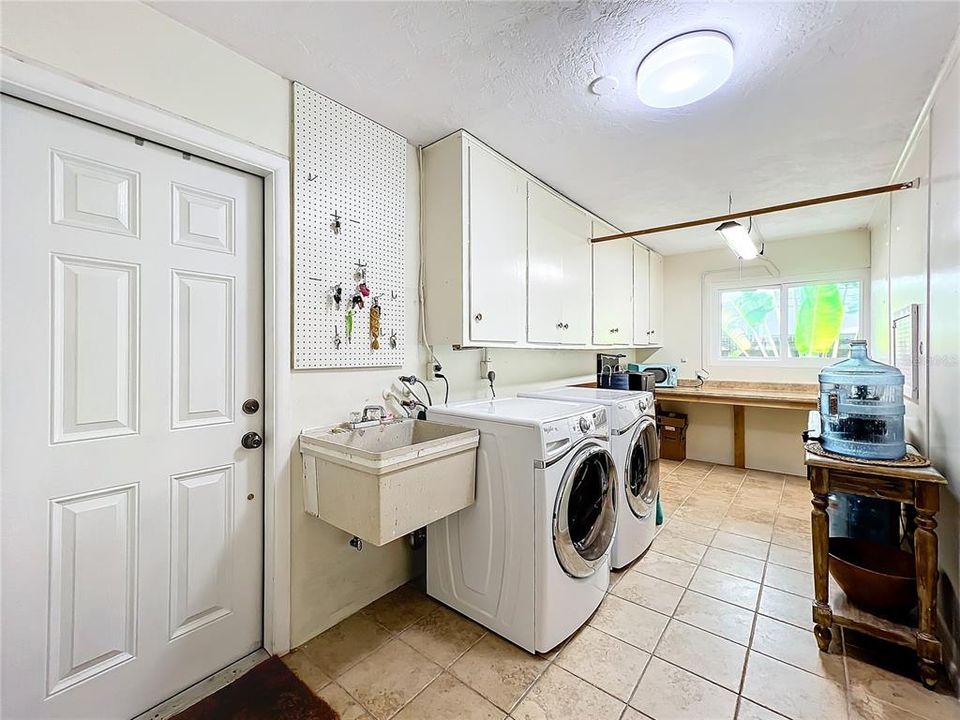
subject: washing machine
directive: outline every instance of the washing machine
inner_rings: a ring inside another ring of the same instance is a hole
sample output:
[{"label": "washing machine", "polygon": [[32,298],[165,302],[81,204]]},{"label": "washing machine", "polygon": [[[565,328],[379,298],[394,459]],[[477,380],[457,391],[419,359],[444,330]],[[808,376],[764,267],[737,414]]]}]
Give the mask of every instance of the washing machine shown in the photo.
[{"label": "washing machine", "polygon": [[614,569],[623,568],[644,553],[652,542],[656,532],[656,502],[659,489],[659,445],[656,424],[654,396],[652,392],[578,387],[562,387],[519,394],[527,397],[600,404],[608,410],[611,451],[615,460],[619,478],[618,497],[618,525],[611,551],[611,564]]},{"label": "washing machine", "polygon": [[609,449],[607,410],[599,405],[523,398],[502,398],[430,407],[426,418],[480,430],[477,462],[476,503],[427,527],[427,594],[527,650],[540,653],[552,649],[582,626],[601,603],[609,583],[609,551],[616,528],[617,469]]}]

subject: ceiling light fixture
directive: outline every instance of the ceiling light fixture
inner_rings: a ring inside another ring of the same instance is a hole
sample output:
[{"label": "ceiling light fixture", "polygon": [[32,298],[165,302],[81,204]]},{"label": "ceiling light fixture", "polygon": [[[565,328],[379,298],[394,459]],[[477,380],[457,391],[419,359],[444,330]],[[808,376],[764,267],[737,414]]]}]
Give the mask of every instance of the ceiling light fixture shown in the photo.
[{"label": "ceiling light fixture", "polygon": [[701,30],[680,35],[660,44],[643,58],[637,72],[637,94],[642,103],[655,108],[671,108],[686,105],[700,100],[718,90],[730,77],[733,67],[733,46],[731,40],[723,33],[711,30]]},{"label": "ceiling light fixture", "polygon": [[720,234],[732,251],[742,260],[751,260],[763,254],[764,244],[760,231],[755,227],[751,217],[748,227],[737,221],[726,221],[715,229]]}]

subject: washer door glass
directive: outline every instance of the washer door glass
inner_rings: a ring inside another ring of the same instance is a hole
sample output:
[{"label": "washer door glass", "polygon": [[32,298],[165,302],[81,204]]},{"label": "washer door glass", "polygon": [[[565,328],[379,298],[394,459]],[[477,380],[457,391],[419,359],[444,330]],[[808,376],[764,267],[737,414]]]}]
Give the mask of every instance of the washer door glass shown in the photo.
[{"label": "washer door glass", "polygon": [[558,493],[554,515],[554,544],[558,559],[565,572],[574,577],[582,578],[591,575],[603,561],[612,541],[616,525],[616,493],[617,473],[613,459],[609,452],[600,445],[588,443],[574,455],[565,473]]},{"label": "washer door glass", "polygon": [[659,487],[659,447],[655,422],[652,418],[643,417],[634,433],[627,453],[625,478],[624,479],[627,502],[635,516],[643,518],[653,511]]}]

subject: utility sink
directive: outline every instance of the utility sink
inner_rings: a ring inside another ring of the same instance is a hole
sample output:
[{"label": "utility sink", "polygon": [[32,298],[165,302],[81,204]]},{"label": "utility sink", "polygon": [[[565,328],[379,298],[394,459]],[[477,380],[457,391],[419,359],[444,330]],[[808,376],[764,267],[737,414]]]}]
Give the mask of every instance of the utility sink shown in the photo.
[{"label": "utility sink", "polygon": [[370,543],[380,546],[473,504],[476,485],[476,454],[479,438],[478,430],[420,420],[407,419],[387,422],[377,426],[354,429],[342,426],[304,430],[299,439],[304,468],[304,502],[306,512]]}]

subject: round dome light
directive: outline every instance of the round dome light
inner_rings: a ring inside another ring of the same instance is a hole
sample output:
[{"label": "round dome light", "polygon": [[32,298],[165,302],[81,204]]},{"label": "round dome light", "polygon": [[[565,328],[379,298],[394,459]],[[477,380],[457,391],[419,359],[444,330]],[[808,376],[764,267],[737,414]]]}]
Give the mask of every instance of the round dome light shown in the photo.
[{"label": "round dome light", "polygon": [[656,47],[642,60],[637,72],[637,91],[639,99],[646,105],[656,108],[673,108],[693,103],[711,94],[721,87],[730,76],[733,68],[733,42],[724,34],[710,29],[687,33],[670,39]]}]

